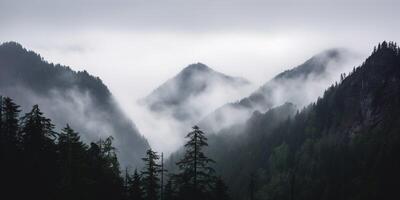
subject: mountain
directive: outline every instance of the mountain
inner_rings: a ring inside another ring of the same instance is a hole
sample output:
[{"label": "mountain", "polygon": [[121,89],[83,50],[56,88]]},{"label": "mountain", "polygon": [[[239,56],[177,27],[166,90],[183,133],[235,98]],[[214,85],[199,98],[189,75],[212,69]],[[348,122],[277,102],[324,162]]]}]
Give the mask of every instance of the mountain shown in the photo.
[{"label": "mountain", "polygon": [[211,111],[226,102],[240,95],[244,90],[248,89],[250,85],[249,81],[242,78],[228,76],[216,71],[201,63],[198,63],[189,65],[185,68],[174,77],[164,83],[142,100],[152,111],[165,114],[174,118],[180,121],[187,121],[192,122],[197,121],[203,117],[207,112]]},{"label": "mountain", "polygon": [[270,109],[267,113],[255,112],[244,126],[227,128],[222,130],[217,134],[209,137],[210,148],[208,154],[219,161],[216,166],[218,172],[222,173],[224,178],[229,184],[234,199],[248,199],[252,192],[257,199],[327,199],[396,199],[400,197],[397,191],[398,181],[400,177],[400,161],[398,157],[400,149],[400,49],[393,43],[382,42],[373,52],[362,65],[356,68],[347,76],[342,76],[341,82],[333,84],[324,92],[323,96],[300,111],[296,112],[291,103]]},{"label": "mountain", "polygon": [[323,93],[324,89],[334,82],[339,73],[346,71],[349,64],[355,57],[353,53],[344,49],[331,49],[322,52],[312,57],[302,64],[292,69],[283,72],[277,75],[271,80],[267,82],[248,96],[236,102],[226,104],[212,112],[199,122],[200,126],[204,128],[209,132],[216,132],[222,129],[238,123],[244,123],[251,115],[256,110],[264,112],[271,108],[287,102],[295,103],[299,108],[310,103]]},{"label": "mountain", "polygon": [[44,113],[53,119],[57,128],[63,128],[67,122],[75,129],[81,133],[83,139],[87,142],[96,140],[111,135],[115,138],[114,144],[118,149],[118,155],[123,166],[140,164],[140,158],[145,154],[145,150],[149,147],[148,143],[139,132],[132,121],[128,119],[121,109],[109,90],[103,83],[100,78],[92,76],[86,71],[75,72],[68,67],[57,64],[48,63],[39,55],[31,51],[24,49],[20,44],[13,42],[8,42],[0,45],[0,94],[13,98],[25,110],[30,110],[31,105],[39,104]]}]

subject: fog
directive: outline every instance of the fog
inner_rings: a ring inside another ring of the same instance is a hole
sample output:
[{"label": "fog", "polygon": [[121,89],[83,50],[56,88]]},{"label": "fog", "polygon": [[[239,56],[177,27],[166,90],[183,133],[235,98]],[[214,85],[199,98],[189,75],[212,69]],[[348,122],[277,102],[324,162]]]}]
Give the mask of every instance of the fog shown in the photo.
[{"label": "fog", "polygon": [[317,54],[303,63],[300,63],[288,71],[282,72],[253,92],[250,96],[232,101],[219,108],[202,119],[199,124],[209,132],[213,133],[217,133],[222,129],[245,123],[250,118],[254,111],[266,112],[270,109],[286,103],[293,103],[296,107],[300,109],[315,101],[322,96],[325,90],[332,85],[339,82],[341,74],[350,72],[355,67],[359,65],[363,62],[364,57],[357,53],[346,49],[330,49]]},{"label": "fog", "polygon": [[[75,70],[86,70],[91,74],[100,77],[110,89],[119,104],[137,125],[140,132],[148,138],[151,145],[158,151],[171,152],[176,145],[181,143],[180,130],[191,130],[185,123],[183,128],[181,123],[153,115],[135,103],[191,63],[202,62],[216,70],[228,75],[244,77],[249,80],[256,86],[260,86],[278,73],[302,63],[307,59],[322,50],[334,47],[344,47],[356,52],[362,57],[366,57],[377,43],[386,40],[400,41],[399,12],[399,2],[392,0],[317,1],[313,0],[294,1],[290,0],[278,1],[240,0],[226,1],[168,0],[164,1],[120,0],[115,1],[101,0],[34,0],[30,1],[16,0],[0,0],[0,41],[17,41],[27,48],[35,51],[51,62],[68,65]],[[203,107],[202,102],[212,102],[224,99],[216,95],[205,95],[203,99],[192,103]],[[307,89],[305,103],[318,96],[325,85],[321,84],[317,92]],[[225,99],[237,100],[238,96],[230,96]],[[222,102],[217,101],[211,107],[218,107]],[[338,80],[338,71],[331,75]],[[277,95],[277,102],[284,101]],[[327,82],[331,83],[333,79],[329,78]],[[246,96],[245,91],[239,95]]]},{"label": "fog", "polygon": [[136,137],[130,134],[136,134],[136,127],[119,113],[118,105],[113,105],[107,108],[107,105],[101,105],[93,99],[93,95],[88,91],[83,91],[76,87],[64,91],[54,90],[49,91],[46,95],[41,94],[21,85],[15,85],[8,87],[0,87],[1,94],[7,96],[12,97],[18,105],[21,105],[21,116],[31,111],[33,105],[38,104],[45,117],[50,118],[55,126],[56,131],[60,131],[68,124],[79,133],[80,138],[86,143],[97,142],[102,139],[103,140],[110,136],[114,137],[113,144],[117,149],[117,153],[122,166],[140,166],[140,160],[144,151],[140,148],[143,146],[142,141],[132,141]]}]

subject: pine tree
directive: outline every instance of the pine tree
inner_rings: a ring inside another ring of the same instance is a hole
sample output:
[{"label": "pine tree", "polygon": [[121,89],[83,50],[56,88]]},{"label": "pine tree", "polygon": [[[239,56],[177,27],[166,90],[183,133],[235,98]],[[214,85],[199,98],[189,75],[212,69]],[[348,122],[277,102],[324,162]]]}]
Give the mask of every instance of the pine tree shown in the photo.
[{"label": "pine tree", "polygon": [[144,195],[146,200],[158,200],[160,184],[159,183],[160,179],[158,178],[161,168],[160,170],[161,165],[157,164],[157,160],[159,160],[159,155],[155,152],[150,149],[146,151],[146,157],[142,159],[145,163],[145,169],[142,173],[142,182],[144,190],[145,195]]},{"label": "pine tree", "polygon": [[230,198],[228,194],[228,188],[224,182],[221,177],[217,177],[219,178],[216,178],[214,189],[214,199],[217,200],[229,200]]},{"label": "pine tree", "polygon": [[0,109],[2,114],[1,133],[1,139],[3,142],[3,146],[6,150],[7,151],[16,151],[18,144],[19,140],[18,135],[19,124],[18,118],[20,110],[19,111],[19,106],[15,104],[11,98],[5,97],[6,98],[1,98],[1,105]]},{"label": "pine tree", "polygon": [[89,161],[88,161],[90,176],[90,181],[92,182],[89,187],[89,191],[94,195],[90,197],[93,199],[122,199],[124,195],[124,182],[119,168],[119,164],[116,153],[116,149],[112,145],[113,138],[111,136],[104,140],[100,140],[95,143],[91,143],[88,152]]},{"label": "pine tree", "polygon": [[174,189],[173,183],[171,179],[169,179],[166,184],[164,188],[164,200],[175,200],[177,199],[176,195],[176,191]]},{"label": "pine tree", "polygon": [[112,143],[114,139],[111,135],[104,140],[99,140],[96,144],[100,147],[100,151],[101,155],[105,162],[105,167],[111,169],[115,176],[120,176],[120,167],[117,156],[115,147],[113,147]]},{"label": "pine tree", "polygon": [[[2,143],[4,139],[3,138],[4,134],[3,133],[3,108],[2,110],[3,104],[3,96],[0,95],[0,145],[3,145],[3,143]],[[1,153],[0,151],[0,156],[2,155],[2,151]],[[1,151],[1,148],[0,150]]]},{"label": "pine tree", "polygon": [[22,139],[24,159],[25,162],[24,167],[25,167],[24,174],[26,178],[23,183],[27,189],[24,193],[34,198],[49,199],[54,198],[56,191],[56,177],[57,171],[56,159],[57,161],[56,146],[54,142],[56,138],[56,134],[53,130],[54,126],[48,118],[44,117],[37,104],[35,105],[31,111],[22,118]]},{"label": "pine tree", "polygon": [[130,200],[144,200],[143,196],[144,196],[142,188],[142,182],[141,178],[136,169],[135,170],[133,175],[128,182],[128,196]]},{"label": "pine tree", "polygon": [[186,136],[189,140],[185,145],[185,153],[183,158],[177,164],[179,168],[180,172],[176,176],[180,185],[179,187],[180,196],[184,199],[190,198],[195,199],[199,199],[206,198],[207,194],[210,190],[214,177],[214,170],[210,166],[210,164],[215,162],[206,156],[203,152],[204,147],[208,146],[207,141],[204,132],[200,130],[198,126],[194,126],[192,131]]},{"label": "pine tree", "polygon": [[59,196],[65,199],[78,199],[83,197],[79,196],[85,191],[81,191],[83,182],[82,177],[82,173],[87,172],[87,166],[84,164],[86,160],[86,153],[87,147],[80,139],[79,135],[67,124],[65,128],[63,128],[58,138],[57,148],[58,152],[58,164],[60,168],[60,174],[61,174],[59,186],[60,189]]},{"label": "pine tree", "polygon": [[22,163],[20,163],[21,155],[19,147],[20,147],[19,143],[20,141],[18,136],[19,124],[18,118],[20,110],[19,111],[19,106],[15,104],[11,98],[5,97],[0,97],[0,164],[0,183],[3,187],[3,195],[15,194],[19,185],[18,180],[22,180],[19,171],[21,168]]},{"label": "pine tree", "polygon": [[24,149],[27,152],[31,153],[44,152],[44,151],[54,147],[54,142],[56,138],[56,134],[53,130],[54,126],[51,122],[51,120],[43,116],[43,114],[40,110],[38,105],[34,105],[31,111],[25,115],[22,119],[22,134]]}]

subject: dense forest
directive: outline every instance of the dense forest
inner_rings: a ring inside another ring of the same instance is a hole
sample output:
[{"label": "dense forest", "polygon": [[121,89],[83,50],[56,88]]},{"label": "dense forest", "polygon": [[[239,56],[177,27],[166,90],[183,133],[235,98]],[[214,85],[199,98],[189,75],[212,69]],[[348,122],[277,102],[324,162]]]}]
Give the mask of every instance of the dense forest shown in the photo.
[{"label": "dense forest", "polygon": [[353,69],[348,75],[342,74],[339,81],[327,89],[324,94],[313,103],[300,109],[293,103],[287,103],[264,112],[255,111],[244,124],[237,124],[222,130],[217,134],[206,134],[197,125],[187,134],[185,146],[166,166],[163,156],[149,148],[142,156],[142,167],[134,169],[122,167],[118,159],[117,150],[113,145],[114,137],[108,137],[89,143],[82,141],[79,133],[67,124],[58,132],[52,121],[35,104],[27,114],[22,114],[22,109],[10,97],[0,97],[0,180],[2,195],[16,199],[76,199],[165,200],[225,200],[229,199],[242,200],[279,200],[312,199],[321,200],[346,199],[351,200],[364,199],[396,199],[400,197],[396,191],[400,177],[400,161],[398,157],[400,150],[400,77],[400,49],[394,42],[383,42],[377,46],[363,64]]},{"label": "dense forest", "polygon": [[376,47],[373,52],[361,66],[354,68],[350,75],[342,74],[340,82],[334,84],[325,91],[324,95],[315,102],[299,111],[290,103],[270,110],[265,113],[255,112],[244,126],[236,126],[223,130],[219,134],[209,136],[210,149],[207,153],[219,161],[216,167],[228,184],[235,199],[300,199],[385,199],[399,196],[396,190],[400,176],[400,163],[398,157],[400,150],[400,137],[398,133],[400,129],[400,57],[400,51],[396,44],[391,42],[383,42]]},{"label": "dense forest", "polygon": [[0,172],[1,176],[0,183],[2,187],[1,191],[2,195],[14,199],[84,199],[88,199],[152,200],[164,199],[169,200],[199,199],[211,199],[220,200],[229,199],[226,186],[220,177],[216,177],[214,169],[209,165],[214,162],[203,153],[204,147],[208,146],[207,139],[197,126],[193,127],[193,131],[187,135],[188,141],[185,147],[186,151],[185,156],[177,165],[180,170],[175,174],[170,174],[165,170],[158,154],[150,149],[143,156],[144,168],[139,173],[136,168],[132,174],[127,168],[123,173],[120,167],[115,148],[112,144],[114,138],[110,137],[92,143],[88,145],[81,141],[79,134],[72,129],[68,124],[59,132],[55,131],[51,119],[47,118],[40,110],[38,105],[34,105],[31,111],[20,117],[20,107],[10,97],[0,97]]}]

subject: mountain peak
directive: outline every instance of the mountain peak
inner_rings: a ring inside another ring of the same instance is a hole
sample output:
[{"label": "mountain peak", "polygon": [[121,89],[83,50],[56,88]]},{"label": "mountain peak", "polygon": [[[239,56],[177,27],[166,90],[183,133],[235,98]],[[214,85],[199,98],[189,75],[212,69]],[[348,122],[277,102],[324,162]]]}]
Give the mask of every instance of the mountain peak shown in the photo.
[{"label": "mountain peak", "polygon": [[400,49],[395,42],[390,42],[382,41],[384,42],[377,44],[379,45],[375,47],[371,55],[366,61],[367,62],[368,62],[372,59],[376,59],[382,58],[384,62],[385,61],[389,60],[390,58],[395,56],[400,55]]},{"label": "mountain peak", "polygon": [[282,79],[297,77],[301,75],[306,77],[311,74],[315,74],[316,75],[324,73],[326,70],[330,65],[330,63],[338,63],[342,62],[346,60],[348,55],[352,53],[351,52],[345,49],[341,48],[333,48],[321,52],[313,56],[302,64],[296,67],[289,70],[287,70],[279,74],[274,78],[275,80]]},{"label": "mountain peak", "polygon": [[[9,42],[0,43],[0,50],[3,55],[11,56],[10,55],[10,54],[14,55],[15,54],[23,54],[27,52],[32,52],[30,51],[29,51],[25,48],[19,43],[12,41],[7,41]],[[40,57],[38,54],[34,53],[36,55]]]},{"label": "mountain peak", "polygon": [[206,65],[202,63],[193,63],[184,68],[181,72],[184,76],[192,75],[198,73],[206,73],[213,72],[215,71]]},{"label": "mountain peak", "polygon": [[8,47],[13,47],[23,49],[22,45],[16,42],[12,41],[8,41],[8,42],[1,43],[0,46],[1,48]]},{"label": "mountain peak", "polygon": [[195,63],[191,64],[184,69],[185,70],[211,70],[211,68],[210,68],[206,65],[202,63],[198,62],[199,63]]},{"label": "mountain peak", "polygon": [[[191,108],[187,107],[194,102],[206,105],[203,99],[207,96],[219,96],[219,100],[224,102],[222,103],[216,102],[217,106],[207,105],[213,109],[232,99],[229,95],[239,95],[241,91],[250,86],[250,82],[243,78],[229,76],[214,70],[202,63],[195,63],[187,66],[175,76],[164,83],[156,89],[145,98],[146,103],[152,111],[168,111],[165,113],[172,113],[173,116],[178,119],[189,119],[204,115],[204,108],[200,109]],[[222,87],[226,90],[232,92],[225,95],[218,91]]]}]

